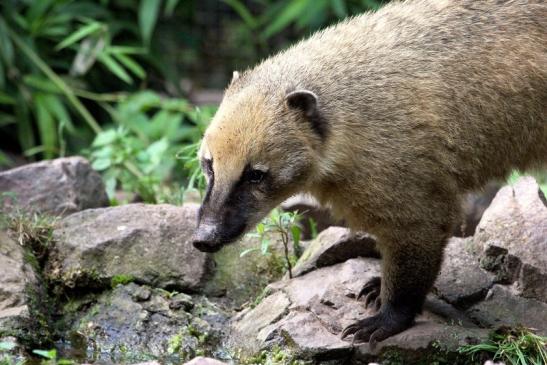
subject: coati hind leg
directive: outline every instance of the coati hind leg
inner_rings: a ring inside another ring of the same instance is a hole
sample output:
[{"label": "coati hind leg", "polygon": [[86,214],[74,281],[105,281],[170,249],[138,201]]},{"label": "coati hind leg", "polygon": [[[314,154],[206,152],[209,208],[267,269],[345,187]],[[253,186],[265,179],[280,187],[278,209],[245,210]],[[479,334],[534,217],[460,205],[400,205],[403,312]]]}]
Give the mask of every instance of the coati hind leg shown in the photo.
[{"label": "coati hind leg", "polygon": [[[390,231],[398,233],[380,237],[379,246],[382,256],[382,275],[381,286],[379,278],[374,278],[364,286],[364,294],[369,296],[364,302],[376,302],[377,298],[381,298],[381,305],[377,314],[359,321],[345,328],[342,333],[342,339],[353,334],[353,342],[368,342],[372,344],[403,331],[413,324],[415,316],[421,311],[426,295],[435,280],[441,265],[444,248],[451,225],[437,222],[435,224],[419,225],[413,224],[408,226],[415,228],[395,228]],[[381,296],[376,296],[379,291]]]}]

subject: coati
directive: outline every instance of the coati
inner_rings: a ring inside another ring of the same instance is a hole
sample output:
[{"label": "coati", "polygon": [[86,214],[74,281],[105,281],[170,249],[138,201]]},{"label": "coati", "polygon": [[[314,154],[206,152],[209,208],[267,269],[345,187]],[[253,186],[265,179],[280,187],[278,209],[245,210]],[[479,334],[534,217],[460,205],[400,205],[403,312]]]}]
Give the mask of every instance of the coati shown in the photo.
[{"label": "coati", "polygon": [[542,0],[410,0],[390,3],[378,11],[351,18],[320,32],[233,78],[218,110],[204,136],[199,154],[208,182],[193,243],[199,250],[213,252],[236,239],[262,219],[269,211],[297,191],[311,194],[356,230],[365,230],[377,236],[383,261],[382,276],[365,284],[360,294],[368,296],[364,302],[378,306],[376,314],[352,324],[341,333],[344,338],[375,343],[410,327],[439,271],[446,241],[460,215],[460,196],[467,191],[479,188],[491,179],[504,178],[514,168],[523,170],[547,162],[547,3]]}]

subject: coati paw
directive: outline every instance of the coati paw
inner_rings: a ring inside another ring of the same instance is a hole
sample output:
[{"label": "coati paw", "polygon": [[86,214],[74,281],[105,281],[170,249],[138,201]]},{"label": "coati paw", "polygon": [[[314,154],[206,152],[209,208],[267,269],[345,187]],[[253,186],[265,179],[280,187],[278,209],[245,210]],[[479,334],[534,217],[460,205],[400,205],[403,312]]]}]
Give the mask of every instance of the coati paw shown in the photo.
[{"label": "coati paw", "polygon": [[357,343],[368,342],[373,349],[376,343],[403,331],[410,327],[412,324],[414,319],[414,315],[410,315],[404,312],[395,311],[392,307],[384,307],[379,313],[373,316],[356,322],[348,326],[342,331],[341,336],[342,339],[352,335],[352,345]]},{"label": "coati paw", "polygon": [[381,298],[380,294],[381,290],[381,277],[373,277],[362,287],[357,297],[358,301],[362,297],[364,297],[365,308],[369,308],[370,307],[377,311],[381,308]]}]

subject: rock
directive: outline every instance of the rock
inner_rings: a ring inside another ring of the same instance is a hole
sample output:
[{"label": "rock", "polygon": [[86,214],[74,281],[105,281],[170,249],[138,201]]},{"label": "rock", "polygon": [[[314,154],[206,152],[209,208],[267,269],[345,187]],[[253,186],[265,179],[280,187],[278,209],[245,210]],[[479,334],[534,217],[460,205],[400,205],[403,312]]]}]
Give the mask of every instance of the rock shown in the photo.
[{"label": "rock", "polygon": [[359,346],[359,350],[354,356],[351,342],[340,340],[340,332],[344,327],[371,314],[355,297],[362,285],[371,278],[379,274],[379,260],[368,258],[357,258],[335,265],[321,268],[290,280],[281,281],[270,285],[271,294],[255,307],[234,318],[231,325],[230,338],[234,347],[240,347],[252,351],[278,345],[282,347],[290,346],[299,358],[312,359],[316,361],[331,360],[345,361],[349,359],[371,361],[381,358],[384,351],[395,347],[413,354],[420,349],[421,354],[431,350],[431,344],[450,336],[449,349],[454,353],[459,345],[472,340],[479,340],[487,337],[487,330],[479,329],[469,321],[465,321],[464,325],[456,325],[448,318],[444,318],[427,311],[418,318],[418,325],[402,333],[379,345],[379,351],[371,352],[368,345]]},{"label": "rock", "polygon": [[465,239],[459,238],[452,238],[446,246],[444,254],[444,259],[441,271],[434,285],[434,289],[438,295],[449,303],[458,307],[466,307],[485,297],[486,293],[493,284],[494,280],[494,275],[482,270],[479,266],[479,255],[472,238]]},{"label": "rock", "polygon": [[307,273],[315,269],[340,263],[352,258],[361,257],[380,257],[375,247],[377,246],[374,237],[365,233],[352,233],[348,228],[338,227],[329,227],[318,235],[308,246],[301,256],[293,269],[293,276],[299,276]]},{"label": "rock", "polygon": [[226,365],[226,363],[220,361],[215,359],[203,357],[197,357],[186,363],[184,364],[187,365]]},{"label": "rock", "polygon": [[547,303],[547,254],[547,204],[545,198],[538,185],[532,177],[522,177],[512,186],[506,186],[499,191],[489,208],[485,212],[476,232],[475,241],[485,252],[481,260],[483,267],[493,270],[499,281],[509,283],[516,280],[518,284],[518,288],[522,296],[537,299]]},{"label": "rock", "polygon": [[343,222],[334,218],[333,217],[328,209],[323,207],[311,196],[307,194],[298,194],[292,197],[291,197],[282,203],[281,207],[284,211],[293,212],[299,212],[302,216],[301,224],[302,228],[302,239],[307,240],[312,239],[313,230],[310,221],[311,218],[315,225],[315,231],[318,233],[331,226],[343,226]]},{"label": "rock", "polygon": [[117,207],[88,210],[71,215],[59,221],[53,235],[56,245],[48,260],[45,271],[49,278],[62,284],[68,288],[94,286],[105,287],[116,281],[126,282],[132,281],[157,287],[182,291],[196,291],[200,289],[208,274],[210,263],[209,256],[195,249],[191,243],[198,206],[193,204],[180,207],[160,205],[131,204]]},{"label": "rock", "polygon": [[522,325],[531,328],[537,329],[539,334],[547,335],[547,304],[541,302],[533,299],[524,298],[520,297],[509,288],[501,285],[494,285],[487,295],[485,300],[474,305],[467,311],[470,317],[483,326],[488,327],[498,327],[503,325],[512,326]]},{"label": "rock", "polygon": [[4,209],[10,210],[17,207],[25,211],[47,213],[55,215],[65,215],[86,209],[108,206],[109,202],[101,176],[92,169],[88,161],[81,157],[69,157],[29,164],[0,173],[0,192],[9,192],[15,194],[15,198],[9,198],[4,200]]},{"label": "rock", "polygon": [[114,361],[114,363],[133,363],[144,360],[149,354],[160,358],[167,354],[179,358],[175,363],[188,360],[202,353],[211,354],[219,343],[220,333],[226,322],[226,315],[204,297],[196,297],[192,298],[196,308],[194,312],[187,312],[181,309],[171,309],[169,293],[156,289],[151,289],[151,295],[148,301],[135,301],[133,293],[139,290],[139,285],[132,283],[125,285],[121,285],[98,296],[94,304],[83,305],[83,312],[79,312],[72,322],[71,331],[79,334],[83,343],[87,344],[88,350],[100,349],[101,356],[107,356],[102,360]]},{"label": "rock", "polygon": [[0,313],[10,309],[19,308],[17,311],[21,311],[26,305],[26,298],[25,293],[28,285],[35,282],[36,279],[31,266],[25,262],[25,254],[23,248],[9,237],[7,233],[0,230],[0,266],[2,273],[0,276]]}]

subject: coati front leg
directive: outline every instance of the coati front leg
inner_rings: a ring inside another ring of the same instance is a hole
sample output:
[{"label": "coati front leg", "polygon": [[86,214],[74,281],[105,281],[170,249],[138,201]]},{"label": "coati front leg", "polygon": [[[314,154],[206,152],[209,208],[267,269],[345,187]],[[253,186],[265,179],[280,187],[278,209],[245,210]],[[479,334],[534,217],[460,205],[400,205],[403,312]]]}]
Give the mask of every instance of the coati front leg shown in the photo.
[{"label": "coati front leg", "polygon": [[[371,317],[359,321],[345,328],[342,333],[343,338],[353,335],[353,342],[368,342],[372,344],[403,331],[412,325],[415,317],[421,310],[427,293],[433,284],[441,266],[443,251],[451,225],[436,222],[436,224],[419,225],[415,224],[409,225],[415,228],[406,228],[394,227],[389,231],[398,233],[380,237],[379,246],[382,256],[382,275],[381,286],[378,279],[374,278],[366,284],[364,288],[368,296],[365,303],[374,302],[380,297],[381,303],[378,313]],[[373,298],[379,289],[381,295],[377,298]]]}]

